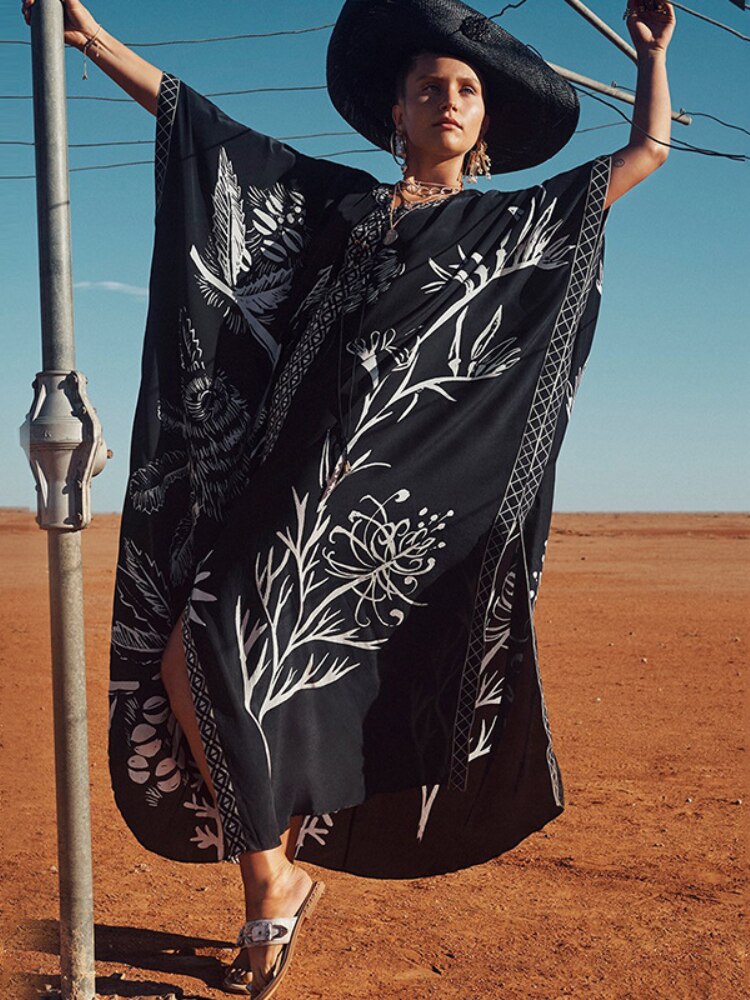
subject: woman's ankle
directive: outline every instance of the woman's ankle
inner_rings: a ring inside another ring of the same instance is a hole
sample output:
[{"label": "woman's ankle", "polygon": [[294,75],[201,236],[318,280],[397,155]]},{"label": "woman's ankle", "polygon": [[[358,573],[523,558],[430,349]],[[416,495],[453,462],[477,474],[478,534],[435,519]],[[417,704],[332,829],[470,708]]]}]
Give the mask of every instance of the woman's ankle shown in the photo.
[{"label": "woman's ankle", "polygon": [[256,902],[275,894],[282,894],[291,874],[295,873],[298,869],[286,857],[280,849],[276,849],[273,858],[262,857],[272,852],[253,852],[240,856],[240,862],[246,898],[252,902]]}]

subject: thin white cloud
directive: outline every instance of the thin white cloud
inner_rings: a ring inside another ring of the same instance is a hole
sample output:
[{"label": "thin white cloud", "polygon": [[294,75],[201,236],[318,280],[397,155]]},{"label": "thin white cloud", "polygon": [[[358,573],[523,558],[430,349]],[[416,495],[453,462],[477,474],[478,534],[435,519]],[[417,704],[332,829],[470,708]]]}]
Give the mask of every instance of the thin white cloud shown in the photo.
[{"label": "thin white cloud", "polygon": [[80,281],[74,283],[74,289],[99,289],[123,294],[139,298],[147,298],[148,294],[148,289],[135,286],[120,282],[112,281]]}]

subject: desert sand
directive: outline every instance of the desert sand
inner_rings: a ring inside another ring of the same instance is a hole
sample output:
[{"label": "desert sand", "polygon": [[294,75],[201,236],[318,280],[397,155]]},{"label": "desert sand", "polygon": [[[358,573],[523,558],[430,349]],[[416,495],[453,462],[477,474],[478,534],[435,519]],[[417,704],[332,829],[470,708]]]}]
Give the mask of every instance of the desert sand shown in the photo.
[{"label": "desert sand", "polygon": [[[567,797],[565,814],[505,855],[480,866],[430,879],[391,881],[365,879],[307,867],[329,887],[304,934],[279,996],[349,1000],[446,998],[465,1000],[580,997],[693,1000],[744,996],[747,793],[744,756],[743,689],[747,645],[750,516],[742,514],[561,514],[554,517],[536,618],[542,675]],[[83,533],[96,933],[97,992],[104,997],[218,1000],[221,963],[230,960],[243,909],[238,867],[234,865],[177,865],[145,851],[129,833],[113,801],[106,758],[109,623],[119,520],[102,514]],[[0,960],[3,1000],[59,995],[58,890],[46,538],[27,510],[0,510],[0,717],[3,747]]]}]

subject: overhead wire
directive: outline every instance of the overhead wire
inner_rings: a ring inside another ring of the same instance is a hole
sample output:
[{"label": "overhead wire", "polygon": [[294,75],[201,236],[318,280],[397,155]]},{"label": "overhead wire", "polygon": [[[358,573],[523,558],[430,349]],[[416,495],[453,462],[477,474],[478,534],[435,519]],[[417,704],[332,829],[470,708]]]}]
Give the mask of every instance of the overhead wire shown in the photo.
[{"label": "overhead wire", "polygon": [[[69,168],[69,173],[141,165],[153,165],[153,159],[110,164],[91,165]],[[374,147],[343,150],[317,155],[318,159],[326,159],[350,154],[377,153],[383,153],[387,151]],[[625,123],[618,121],[575,129],[578,134],[621,126]],[[345,132],[309,134],[302,136],[296,136],[278,137],[279,139],[308,138],[332,134],[358,134],[353,130]],[[0,175],[0,180],[30,180],[35,178],[35,174],[24,174],[20,175]],[[79,147],[93,145],[118,145],[119,143],[84,144],[70,144],[71,147]],[[152,144],[152,140],[132,140],[132,142]],[[27,145],[33,145],[33,143],[23,143]]]},{"label": "overhead wire", "polygon": [[[724,127],[739,131],[750,136],[750,130],[744,127],[724,120],[712,114],[680,108],[680,113],[692,117],[702,117],[710,119]],[[613,80],[610,86],[623,90],[635,93],[635,89]]]},{"label": "overhead wire", "polygon": [[[100,142],[68,143],[68,148],[87,148],[132,145],[153,145],[153,139],[135,139],[133,140],[113,140]],[[353,129],[348,130],[298,134],[274,137],[280,141],[286,141],[345,135],[352,135],[359,134]],[[0,145],[35,146],[34,140],[0,140]]]},{"label": "overhead wire", "polygon": [[[336,22],[328,23],[302,28],[276,30],[268,32],[257,32],[187,39],[172,39],[146,42],[126,41],[122,43],[133,48],[148,48],[175,45],[189,45],[222,43],[242,40],[301,35],[312,33],[333,28]],[[750,37],[727,25],[680,3],[672,0],[673,6],[691,15],[725,31],[744,41],[750,41]],[[519,0],[506,4],[500,11],[487,17],[492,20],[502,17],[507,11],[522,7],[528,0]],[[0,39],[0,45],[14,45],[31,46],[30,39]]]},{"label": "overhead wire", "polygon": [[[331,22],[319,25],[296,29],[286,29],[267,32],[239,33],[237,34],[188,39],[173,39],[147,42],[131,41],[124,41],[125,45],[132,48],[143,48],[162,47],[172,45],[189,45],[218,43],[242,40],[267,38],[307,34],[333,28],[336,22]],[[528,0],[519,0],[514,3],[509,3],[497,14],[489,15],[489,19],[493,20],[501,16],[508,10],[518,8],[524,5]],[[0,44],[31,46],[30,40],[18,39],[0,40]]]},{"label": "overhead wire", "polygon": [[728,26],[723,23],[688,7],[678,2],[672,0],[673,6],[695,17],[711,24],[737,37],[741,40],[746,42],[750,41],[750,36],[745,35],[735,29]]},{"label": "overhead wire", "polygon": [[[312,27],[191,39],[176,39],[157,42],[129,42],[124,44],[134,47],[153,47],[174,44],[199,44],[312,33],[334,27],[333,22]],[[675,149],[744,162],[750,158],[743,154],[725,153],[697,146],[679,139],[669,143],[651,137],[615,105],[588,91],[573,85],[577,91],[610,107],[625,121],[656,142]],[[209,98],[262,93],[295,93],[327,90],[324,84],[308,86],[246,88],[234,90],[207,92],[203,95]],[[122,140],[98,143],[70,143],[68,148],[87,148],[111,146],[148,144],[152,140]],[[91,101],[132,104],[132,98],[95,95],[67,95],[68,100]],[[744,40],[750,40],[738,32],[679,3],[674,3],[676,7],[737,35]],[[71,171],[106,169],[150,163],[150,160],[123,163],[72,167]],[[694,116],[708,118],[724,126],[750,135],[748,129],[703,112],[688,112]],[[283,140],[321,137],[329,135],[356,134],[351,131],[313,133],[279,138]],[[521,8],[528,0],[507,3],[497,14],[488,15],[490,21],[502,17],[508,10]],[[374,148],[340,151],[321,155],[320,159],[356,153],[378,151]],[[33,95],[0,95],[0,100],[33,100]],[[34,143],[21,140],[0,140],[0,145],[34,145]],[[624,122],[615,122],[577,130],[583,132],[612,127]],[[0,175],[0,180],[31,179],[36,175]],[[27,40],[0,40],[0,44],[31,44]]]},{"label": "overhead wire", "polygon": [[697,146],[682,140],[674,138],[672,142],[668,142],[658,139],[639,126],[626,114],[613,104],[598,95],[582,89],[575,85],[571,85],[582,95],[597,101],[611,108],[634,128],[655,143],[679,151],[692,152],[703,155],[729,159],[738,162],[750,162],[750,155],[734,153],[725,153]]},{"label": "overhead wire", "polygon": [[[102,170],[141,165],[148,165],[153,166],[153,159],[107,164],[89,165],[69,168],[69,173],[97,170]],[[316,159],[327,159],[352,154],[382,152],[374,148],[357,148],[317,155]],[[0,180],[35,180],[36,174],[25,174],[23,175],[0,175]]]},{"label": "overhead wire", "polygon": [[[326,90],[326,85],[316,85],[312,86],[276,87],[247,88],[238,90],[211,92],[205,92],[202,96],[209,97],[234,96],[256,93],[270,93],[316,91]],[[111,103],[117,103],[134,104],[133,99],[129,97],[112,97],[97,95],[67,95],[67,100],[76,101],[97,101]],[[0,95],[0,100],[33,100],[33,95]]]},{"label": "overhead wire", "polygon": [[[307,34],[334,27],[333,23],[326,24],[297,29],[287,29],[268,32],[247,33],[192,39],[172,39],[160,41],[144,42],[135,42],[127,41],[123,43],[129,47],[136,48],[158,47],[172,45],[183,45],[213,43],[240,40]],[[31,45],[30,40],[0,40],[0,44],[8,44]]]}]

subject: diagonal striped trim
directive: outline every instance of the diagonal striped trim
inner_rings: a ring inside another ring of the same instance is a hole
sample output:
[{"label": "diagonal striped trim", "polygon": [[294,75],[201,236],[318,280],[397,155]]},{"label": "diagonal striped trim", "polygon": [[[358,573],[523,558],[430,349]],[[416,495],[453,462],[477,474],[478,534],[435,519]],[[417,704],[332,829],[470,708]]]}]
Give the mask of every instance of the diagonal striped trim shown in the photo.
[{"label": "diagonal striped trim", "polygon": [[199,729],[209,769],[217,797],[217,802],[223,833],[223,855],[216,860],[235,860],[241,852],[256,849],[247,843],[243,826],[240,820],[235,793],[221,744],[204,673],[199,661],[188,622],[190,607],[189,601],[183,615],[182,630],[186,664]]},{"label": "diagonal striped trim", "polygon": [[529,619],[532,623],[530,633],[535,674],[539,692],[543,727],[547,741],[545,754],[554,800],[559,807],[564,805],[564,796],[559,766],[553,747],[551,729],[549,722],[539,663],[536,634],[533,624],[533,607],[529,592],[528,569],[528,561],[523,532],[522,531],[520,542],[526,584],[525,589]]},{"label": "diagonal striped trim", "polygon": [[156,212],[158,212],[161,203],[166,175],[172,131],[178,104],[180,88],[180,80],[165,71],[162,76],[157,102],[155,148],[155,198]]},{"label": "diagonal striped trim", "polygon": [[580,231],[568,284],[540,372],[521,442],[505,493],[489,535],[479,576],[472,624],[460,686],[453,733],[453,744],[448,787],[465,790],[468,778],[469,750],[479,675],[485,647],[486,616],[497,570],[509,544],[519,535],[525,517],[534,500],[551,451],[561,405],[565,397],[565,384],[568,379],[575,336],[593,281],[601,252],[602,220],[611,167],[611,157],[596,158],[592,167]]}]

